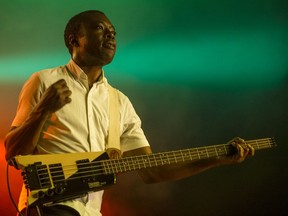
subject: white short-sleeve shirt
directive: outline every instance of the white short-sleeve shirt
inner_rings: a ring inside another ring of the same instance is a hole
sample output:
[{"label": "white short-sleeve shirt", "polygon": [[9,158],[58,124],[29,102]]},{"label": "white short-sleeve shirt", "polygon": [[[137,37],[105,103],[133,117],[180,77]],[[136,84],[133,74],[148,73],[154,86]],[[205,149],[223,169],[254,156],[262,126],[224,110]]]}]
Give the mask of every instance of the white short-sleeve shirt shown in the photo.
[{"label": "white short-sleeve shirt", "polygon": [[[13,121],[12,126],[19,127],[27,118],[32,111],[34,107],[40,100],[43,94],[48,87],[60,79],[64,79],[72,93],[71,97],[72,101],[51,115],[45,123],[42,130],[36,147],[35,154],[47,154],[83,152],[105,151],[107,140],[109,121],[109,102],[108,83],[103,73],[101,79],[90,88],[88,85],[88,79],[86,75],[78,65],[71,59],[67,65],[40,71],[33,74],[24,85],[20,94],[16,116]],[[127,96],[118,91],[120,104],[120,146],[122,152],[147,146],[149,145],[141,127],[141,120],[140,120]],[[62,203],[71,206],[79,211],[81,215],[102,215],[100,213],[103,191],[89,193],[88,197],[76,199]],[[22,191],[21,197],[25,197],[26,191]],[[21,198],[19,207],[22,210],[21,202]]]}]

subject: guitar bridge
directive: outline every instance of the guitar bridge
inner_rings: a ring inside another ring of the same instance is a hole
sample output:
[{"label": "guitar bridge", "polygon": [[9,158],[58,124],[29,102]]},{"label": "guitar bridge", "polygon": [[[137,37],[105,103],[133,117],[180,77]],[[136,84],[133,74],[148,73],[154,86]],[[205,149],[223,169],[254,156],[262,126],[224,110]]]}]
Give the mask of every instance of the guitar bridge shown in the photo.
[{"label": "guitar bridge", "polygon": [[36,162],[33,164],[29,165],[26,167],[24,172],[22,172],[23,179],[24,181],[25,187],[31,190],[40,189],[50,188],[52,185],[49,174],[48,170],[47,165],[44,165],[40,162]]}]

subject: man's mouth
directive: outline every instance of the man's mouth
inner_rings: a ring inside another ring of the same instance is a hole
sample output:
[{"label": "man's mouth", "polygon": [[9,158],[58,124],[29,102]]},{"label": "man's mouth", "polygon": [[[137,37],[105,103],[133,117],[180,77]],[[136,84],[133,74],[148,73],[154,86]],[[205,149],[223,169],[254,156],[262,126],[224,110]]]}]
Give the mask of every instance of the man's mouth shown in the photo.
[{"label": "man's mouth", "polygon": [[103,47],[108,49],[115,50],[116,46],[115,43],[111,42],[107,41],[109,42],[103,43]]}]

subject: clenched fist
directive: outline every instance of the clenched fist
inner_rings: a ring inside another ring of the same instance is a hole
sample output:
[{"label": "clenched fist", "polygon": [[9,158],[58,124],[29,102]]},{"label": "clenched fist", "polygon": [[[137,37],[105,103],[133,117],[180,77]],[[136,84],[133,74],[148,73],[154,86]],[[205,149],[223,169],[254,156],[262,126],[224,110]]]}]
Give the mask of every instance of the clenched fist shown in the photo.
[{"label": "clenched fist", "polygon": [[53,113],[60,109],[67,104],[71,102],[71,98],[70,97],[72,93],[69,89],[65,80],[61,79],[54,83],[50,86],[48,88],[44,93],[40,101],[35,108],[34,112],[42,112],[48,114]]}]

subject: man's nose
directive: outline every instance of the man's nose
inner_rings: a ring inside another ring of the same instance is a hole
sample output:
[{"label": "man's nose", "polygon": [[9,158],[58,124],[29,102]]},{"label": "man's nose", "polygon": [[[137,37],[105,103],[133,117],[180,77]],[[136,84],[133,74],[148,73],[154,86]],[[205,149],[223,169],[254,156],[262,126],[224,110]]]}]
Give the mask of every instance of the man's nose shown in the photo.
[{"label": "man's nose", "polygon": [[106,33],[105,37],[108,39],[115,39],[115,35],[114,32],[108,30]]}]

